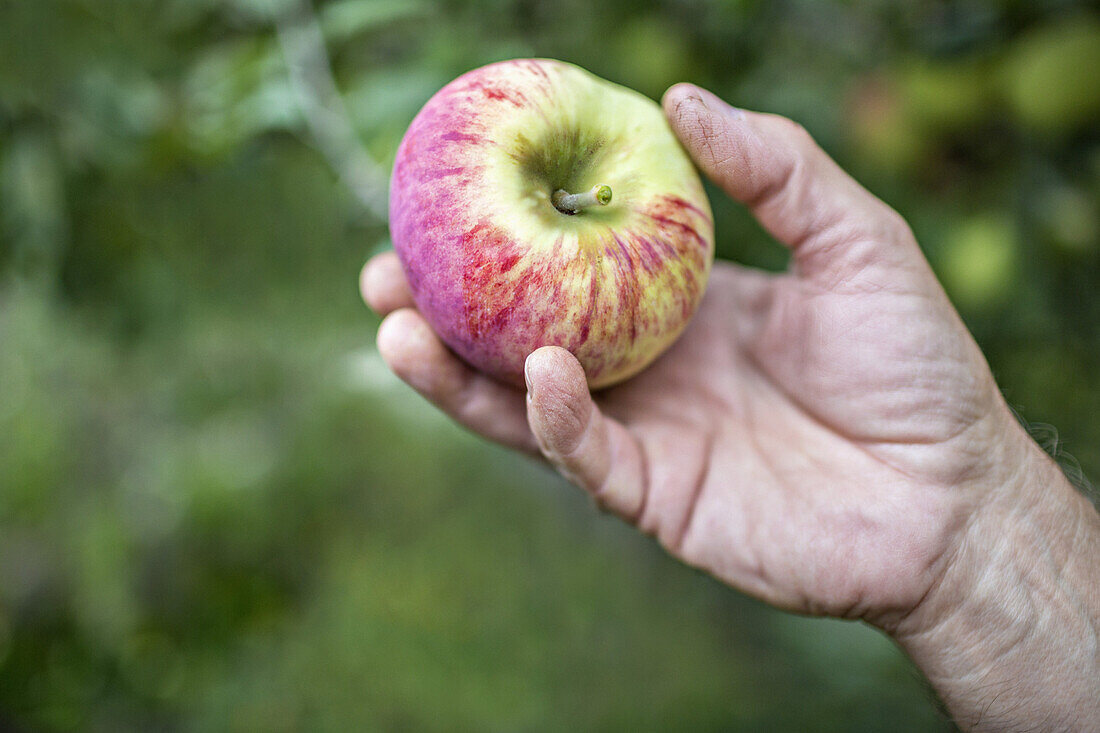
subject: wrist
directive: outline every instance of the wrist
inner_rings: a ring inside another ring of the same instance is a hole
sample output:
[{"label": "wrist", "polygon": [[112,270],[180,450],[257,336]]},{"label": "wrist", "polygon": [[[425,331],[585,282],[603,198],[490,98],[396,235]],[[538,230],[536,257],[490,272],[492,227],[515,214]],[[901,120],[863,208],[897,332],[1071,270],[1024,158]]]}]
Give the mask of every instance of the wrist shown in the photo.
[{"label": "wrist", "polygon": [[1070,485],[1054,462],[1015,424],[1004,442],[1003,476],[982,492],[943,575],[911,613],[891,632],[927,676],[961,726],[993,730],[1033,726],[1048,729],[1078,729],[1100,724],[1100,643],[1096,637],[1100,617],[1100,518],[1090,504]]}]

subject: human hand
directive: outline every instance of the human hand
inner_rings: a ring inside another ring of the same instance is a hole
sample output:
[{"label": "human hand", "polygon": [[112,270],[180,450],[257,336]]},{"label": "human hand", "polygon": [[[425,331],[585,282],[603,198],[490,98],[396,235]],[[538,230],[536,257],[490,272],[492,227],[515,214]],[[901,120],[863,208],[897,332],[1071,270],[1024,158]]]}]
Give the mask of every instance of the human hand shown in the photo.
[{"label": "human hand", "polygon": [[579,363],[563,348],[542,347],[527,358],[527,395],[474,372],[446,350],[418,314],[394,254],[379,255],[364,268],[362,283],[366,302],[386,317],[377,333],[380,352],[394,372],[465,427],[498,442],[542,456],[604,506],[653,535],[674,555],[759,598],[794,611],[868,620],[896,634],[916,657],[958,642],[930,632],[956,610],[936,601],[956,595],[984,571],[973,550],[999,531],[990,517],[1013,516],[1036,475],[1048,484],[1061,478],[1014,421],[980,351],[953,309],[902,218],[852,180],[794,123],[779,117],[736,110],[696,86],[677,85],[663,99],[671,125],[700,168],[732,197],[748,206],[767,231],[791,248],[791,269],[776,276],[717,262],[701,310],[673,348],[633,380],[591,396]]},{"label": "human hand", "polygon": [[671,124],[703,171],[735,198],[749,205],[764,226],[792,249],[792,271],[774,276],[723,263],[716,264],[704,303],[680,341],[639,377],[590,397],[580,365],[564,348],[541,348],[527,360],[528,396],[473,372],[444,347],[416,311],[394,254],[382,255],[367,265],[362,281],[366,301],[387,316],[378,333],[379,351],[396,373],[464,426],[501,443],[545,455],[565,476],[689,563],[770,602],[798,611],[877,619],[912,608],[939,573],[973,502],[966,482],[987,479],[1003,434],[1011,422],[983,358],[948,302],[902,219],[850,179],[792,122],[778,117],[735,111],[704,91],[684,86],[671,89],[664,101]]}]

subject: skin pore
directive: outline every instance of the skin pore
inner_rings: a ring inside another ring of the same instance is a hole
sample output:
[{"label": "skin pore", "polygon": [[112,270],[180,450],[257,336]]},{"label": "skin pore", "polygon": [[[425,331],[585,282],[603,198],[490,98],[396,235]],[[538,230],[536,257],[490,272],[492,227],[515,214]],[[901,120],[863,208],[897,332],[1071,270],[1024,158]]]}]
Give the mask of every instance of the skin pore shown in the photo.
[{"label": "skin pore", "polygon": [[542,457],[607,508],[654,537],[671,553],[742,591],[796,612],[867,620],[892,636],[923,670],[961,727],[974,730],[1100,730],[1100,516],[1020,427],[1002,398],[981,352],[951,305],[902,218],[851,179],[795,123],[780,117],[737,110],[694,85],[678,85],[665,94],[664,107],[673,129],[700,169],[733,198],[745,204],[774,237],[792,249],[792,268],[778,276],[717,262],[701,310],[673,348],[633,380],[592,396],[579,363],[564,349],[544,346],[526,359],[526,391],[497,383],[467,367],[444,347],[415,309],[393,253],[377,256],[363,271],[361,283],[367,304],[386,317],[378,332],[379,351],[395,373],[456,421],[489,439]]}]

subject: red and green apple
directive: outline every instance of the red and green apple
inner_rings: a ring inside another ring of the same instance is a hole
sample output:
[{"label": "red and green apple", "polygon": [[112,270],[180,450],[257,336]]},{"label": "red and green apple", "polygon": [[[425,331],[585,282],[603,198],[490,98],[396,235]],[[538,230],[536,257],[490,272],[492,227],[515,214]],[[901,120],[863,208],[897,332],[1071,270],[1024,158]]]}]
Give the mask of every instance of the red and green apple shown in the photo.
[{"label": "red and green apple", "polygon": [[700,304],[713,258],[713,219],[700,179],[657,104],[638,93],[603,80],[575,66],[554,60],[532,59],[495,63],[466,73],[435,94],[415,118],[398,148],[391,182],[390,231],[418,308],[443,341],[465,361],[502,381],[522,386],[524,360],[533,350],[546,345],[564,346],[578,358],[593,389],[608,386],[639,373],[677,339]]}]

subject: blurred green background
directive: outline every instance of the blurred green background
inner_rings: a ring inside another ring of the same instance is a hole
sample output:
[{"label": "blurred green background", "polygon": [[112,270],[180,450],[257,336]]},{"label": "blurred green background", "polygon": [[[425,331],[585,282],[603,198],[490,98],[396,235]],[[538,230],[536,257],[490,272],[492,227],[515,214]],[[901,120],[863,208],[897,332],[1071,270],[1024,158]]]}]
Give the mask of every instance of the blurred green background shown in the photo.
[{"label": "blurred green background", "polygon": [[[388,246],[379,188],[404,129],[427,97],[456,75],[490,61],[519,56],[561,57],[654,97],[679,79],[707,85],[737,105],[786,114],[801,121],[842,164],[906,216],[989,359],[1007,397],[1072,471],[1100,476],[1100,93],[1100,17],[1083,3],[1048,0],[858,1],[333,0],[310,7],[295,0],[0,0],[0,728],[19,730],[951,730],[917,674],[886,639],[862,625],[800,618],[773,611],[677,564],[545,470],[454,429],[387,373],[372,345],[378,320],[357,299],[357,273],[367,256]],[[786,258],[746,214],[713,191],[720,256],[776,270]],[[340,98],[327,84],[322,34]]]}]

